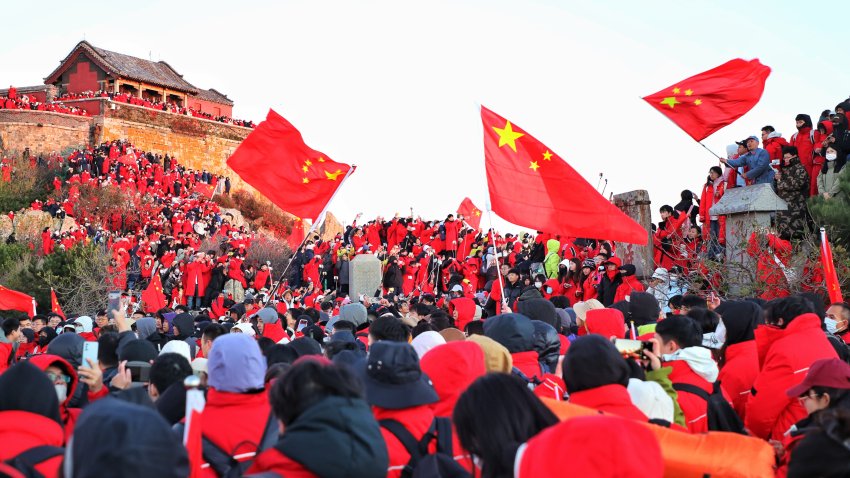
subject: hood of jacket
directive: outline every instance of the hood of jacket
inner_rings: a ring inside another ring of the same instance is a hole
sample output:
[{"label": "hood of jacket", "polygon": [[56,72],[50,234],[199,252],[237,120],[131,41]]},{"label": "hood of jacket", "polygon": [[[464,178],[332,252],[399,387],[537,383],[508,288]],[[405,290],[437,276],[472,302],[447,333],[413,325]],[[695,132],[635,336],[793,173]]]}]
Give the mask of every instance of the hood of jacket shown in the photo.
[{"label": "hood of jacket", "polygon": [[180,440],[176,438],[167,422],[152,408],[134,404],[121,400],[108,397],[97,401],[86,407],[76,424],[75,431],[66,453],[63,465],[64,475],[76,478],[99,477],[104,475],[104,470],[109,470],[110,475],[132,478],[155,477],[159,478],[186,477],[189,473],[189,467],[187,453]]},{"label": "hood of jacket", "polygon": [[476,305],[473,299],[465,297],[462,297],[451,300],[450,307],[457,312],[456,327],[462,331],[466,324],[473,320],[476,309]]},{"label": "hood of jacket", "polygon": [[822,126],[826,132],[827,136],[833,133],[834,127],[833,123],[829,120],[824,120],[819,123],[818,126]]},{"label": "hood of jacket", "polygon": [[353,323],[357,327],[367,322],[367,311],[364,305],[360,303],[352,303],[344,305],[340,309],[339,316],[339,320],[345,320]]},{"label": "hood of jacket", "polygon": [[519,302],[517,305],[517,311],[534,321],[541,321],[553,327],[556,331],[560,329],[560,322],[556,313],[554,305],[549,300],[540,298],[541,299],[531,299]]},{"label": "hood of jacket", "polygon": [[533,350],[533,343],[534,327],[531,320],[523,314],[510,313],[508,314],[502,314],[487,319],[484,323],[484,332],[486,336],[494,340],[504,346],[511,354],[519,352],[525,352]]},{"label": "hood of jacket", "polygon": [[440,400],[431,406],[436,416],[443,417],[451,417],[456,403],[461,393],[465,391],[473,381],[486,373],[484,353],[481,347],[473,342],[463,341],[456,341],[437,346],[421,358],[420,365],[422,370],[430,379]]},{"label": "hood of jacket", "polygon": [[148,339],[152,335],[156,333],[156,328],[155,319],[149,317],[145,317],[136,321],[136,329],[139,339]]},{"label": "hood of jacket", "polygon": [[721,321],[726,331],[726,337],[724,343],[728,346],[743,342],[755,340],[755,330],[762,318],[762,310],[760,306],[753,302],[749,301],[727,301],[720,304],[715,311],[721,316]]},{"label": "hood of jacket", "polygon": [[534,320],[532,324],[534,328],[533,341],[533,348],[538,354],[538,358],[539,362],[544,363],[550,372],[556,371],[560,355],[561,343],[558,332],[550,325],[540,321]]},{"label": "hood of jacket", "polygon": [[59,410],[59,402],[53,385],[42,370],[28,362],[22,362],[11,367],[0,376],[0,412],[9,411],[22,411],[42,416],[51,419],[61,426],[63,424]]},{"label": "hood of jacket", "polygon": [[558,254],[560,250],[560,241],[553,239],[549,239],[546,243],[546,254]]},{"label": "hood of jacket", "polygon": [[370,408],[364,400],[331,396],[320,400],[306,410],[288,426],[275,448],[302,465],[317,476],[330,476],[343,478],[354,477],[374,478],[386,476],[389,458],[382,434]]},{"label": "hood of jacket", "polygon": [[28,362],[36,367],[44,373],[49,366],[55,366],[71,377],[71,381],[68,386],[67,397],[59,406],[66,407],[74,396],[79,380],[75,368],[66,360],[58,355],[46,354],[32,356]]},{"label": "hood of jacket", "polygon": [[176,338],[186,338],[192,336],[194,332],[194,320],[192,316],[188,313],[180,313],[175,316],[172,322],[174,326],[178,328],[179,335],[175,335]]},{"label": "hood of jacket", "polygon": [[603,336],[606,340],[613,336],[619,338],[623,338],[625,334],[625,321],[623,313],[615,309],[608,308],[602,309],[589,310],[586,315],[585,326],[589,334],[597,334]]},{"label": "hood of jacket", "polygon": [[81,365],[82,359],[82,350],[85,339],[74,333],[67,332],[61,334],[51,341],[48,347],[48,353],[59,356],[65,360],[75,369]]},{"label": "hood of jacket", "polygon": [[710,350],[704,347],[689,347],[678,350],[672,354],[667,354],[662,356],[662,361],[671,361],[680,360],[686,362],[692,371],[710,383],[715,383],[719,374],[719,370],[717,365],[713,358]]},{"label": "hood of jacket", "polygon": [[636,272],[636,266],[632,264],[625,264],[620,267],[621,273],[624,278],[626,277],[630,277],[635,276]]}]

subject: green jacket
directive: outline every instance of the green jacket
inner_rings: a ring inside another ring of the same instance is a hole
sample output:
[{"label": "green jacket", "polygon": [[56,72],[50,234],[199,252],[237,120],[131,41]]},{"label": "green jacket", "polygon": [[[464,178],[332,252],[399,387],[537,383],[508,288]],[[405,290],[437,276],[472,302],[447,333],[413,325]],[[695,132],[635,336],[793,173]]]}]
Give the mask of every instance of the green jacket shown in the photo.
[{"label": "green jacket", "polygon": [[559,254],[560,250],[560,242],[555,239],[549,239],[546,244],[546,255],[544,261],[544,269],[548,279],[558,278],[558,269],[561,259]]},{"label": "green jacket", "polygon": [[822,195],[827,192],[832,199],[833,198],[839,195],[839,178],[846,174],[847,169],[846,164],[837,174],[834,170],[835,166],[835,161],[829,161],[827,164],[827,168],[826,172],[821,172],[818,176],[817,180],[818,188],[818,194]]}]

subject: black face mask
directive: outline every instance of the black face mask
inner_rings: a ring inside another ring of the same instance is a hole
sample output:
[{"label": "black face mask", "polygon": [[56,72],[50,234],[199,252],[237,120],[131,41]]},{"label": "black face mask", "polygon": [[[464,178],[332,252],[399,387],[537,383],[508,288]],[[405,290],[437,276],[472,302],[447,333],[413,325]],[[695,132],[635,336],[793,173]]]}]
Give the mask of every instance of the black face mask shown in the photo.
[{"label": "black face mask", "polygon": [[49,344],[50,340],[50,338],[46,336],[40,336],[38,340],[38,345],[41,347],[45,347]]}]

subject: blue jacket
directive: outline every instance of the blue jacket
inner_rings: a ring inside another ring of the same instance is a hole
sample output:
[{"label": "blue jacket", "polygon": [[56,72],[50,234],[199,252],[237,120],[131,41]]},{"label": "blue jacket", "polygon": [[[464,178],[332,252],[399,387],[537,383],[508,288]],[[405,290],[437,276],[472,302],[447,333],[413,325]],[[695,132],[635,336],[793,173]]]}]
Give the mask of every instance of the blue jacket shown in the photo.
[{"label": "blue jacket", "polygon": [[772,184],[774,179],[774,172],[770,165],[770,157],[766,150],[757,147],[756,149],[745,154],[734,160],[727,160],[728,165],[734,167],[746,166],[749,170],[747,173],[747,178],[753,180],[753,184]]}]

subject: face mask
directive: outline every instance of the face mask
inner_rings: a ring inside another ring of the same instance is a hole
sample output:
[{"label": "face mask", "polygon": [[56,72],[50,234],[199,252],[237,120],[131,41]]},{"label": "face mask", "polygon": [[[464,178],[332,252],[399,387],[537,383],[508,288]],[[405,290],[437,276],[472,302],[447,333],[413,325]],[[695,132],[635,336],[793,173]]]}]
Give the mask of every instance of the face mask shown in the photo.
[{"label": "face mask", "polygon": [[715,332],[715,338],[720,345],[725,344],[726,339],[727,331],[724,324],[721,319],[718,325]]},{"label": "face mask", "polygon": [[38,340],[38,345],[41,347],[46,347],[49,343],[49,338],[46,336],[40,336]]},{"label": "face mask", "polygon": [[60,385],[54,385],[55,390],[60,404],[64,402],[66,400],[67,396],[67,386],[66,384],[62,384]]},{"label": "face mask", "polygon": [[543,284],[541,283],[543,282],[535,282],[534,284],[537,289],[541,288]]},{"label": "face mask", "polygon": [[827,153],[825,157],[828,161],[832,161],[836,160],[837,156],[837,154],[835,153]]},{"label": "face mask", "polygon": [[837,321],[828,317],[824,318],[824,322],[826,329],[829,333],[834,334],[837,330]]},{"label": "face mask", "polygon": [[548,287],[547,286],[546,291],[547,294],[551,294],[553,291],[554,290],[550,287]]}]

